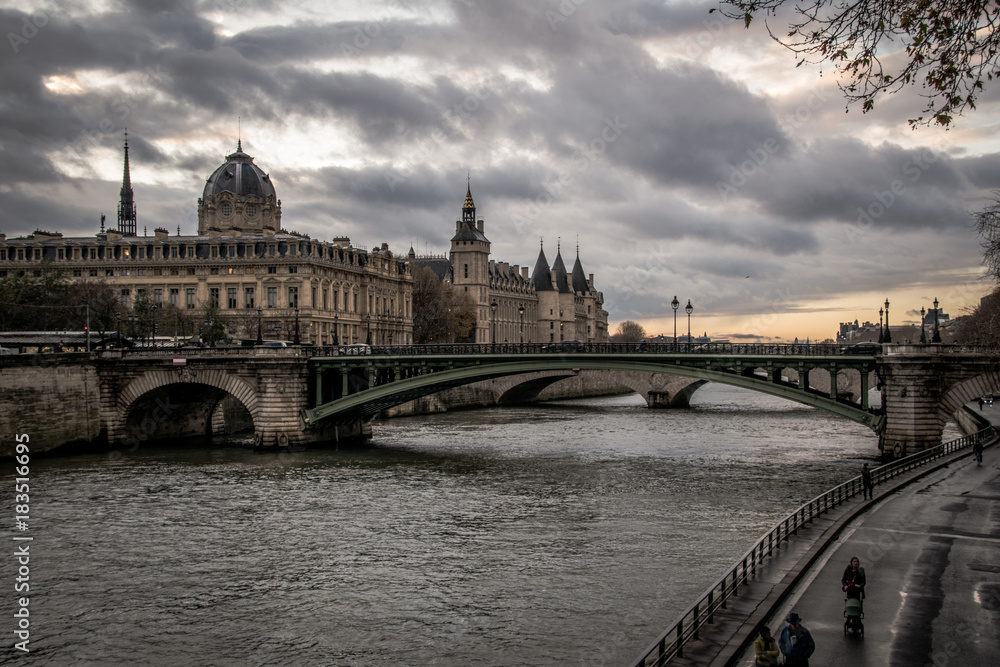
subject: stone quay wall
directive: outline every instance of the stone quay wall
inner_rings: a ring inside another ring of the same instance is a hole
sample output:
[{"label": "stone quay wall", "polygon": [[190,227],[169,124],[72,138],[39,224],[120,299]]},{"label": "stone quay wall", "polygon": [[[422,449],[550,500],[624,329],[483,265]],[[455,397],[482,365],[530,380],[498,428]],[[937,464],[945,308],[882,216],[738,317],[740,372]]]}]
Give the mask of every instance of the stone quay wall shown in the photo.
[{"label": "stone quay wall", "polygon": [[81,363],[89,354],[65,354],[43,355],[12,355],[0,360],[0,457],[14,456],[15,434],[27,434],[31,440],[29,444],[31,452],[42,452],[66,445],[85,445],[106,439],[106,433],[102,430],[100,414],[100,382],[94,364]]}]

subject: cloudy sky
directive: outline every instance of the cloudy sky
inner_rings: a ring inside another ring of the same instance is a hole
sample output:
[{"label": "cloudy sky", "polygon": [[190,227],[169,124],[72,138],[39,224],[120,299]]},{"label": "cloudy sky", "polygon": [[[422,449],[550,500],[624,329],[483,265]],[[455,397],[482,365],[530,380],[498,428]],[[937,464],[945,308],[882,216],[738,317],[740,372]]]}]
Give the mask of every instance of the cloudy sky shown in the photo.
[{"label": "cloudy sky", "polygon": [[868,115],[846,107],[832,71],[802,66],[757,24],[748,29],[708,13],[712,0],[281,0],[0,0],[0,64],[0,232],[13,236],[43,229],[80,237],[97,233],[101,212],[114,219],[122,173],[121,144],[127,126],[140,227],[196,231],[196,203],[206,179],[238,142],[272,178],[282,202],[284,227],[326,240],[345,235],[369,249],[385,241],[396,252],[447,253],[468,179],[496,259],[533,267],[541,241],[551,262],[559,245],[568,266],[576,253],[605,296],[612,325],[634,318],[652,333],[672,334],[671,297],[693,304],[692,330],[719,338],[827,338],[841,321],[878,320],[878,307],[888,297],[891,324],[902,323],[937,297],[954,318],[986,292],[970,213],[985,206],[1000,183],[1000,106],[996,87],[951,129],[910,129],[906,121],[924,107],[917,88],[880,101]]}]

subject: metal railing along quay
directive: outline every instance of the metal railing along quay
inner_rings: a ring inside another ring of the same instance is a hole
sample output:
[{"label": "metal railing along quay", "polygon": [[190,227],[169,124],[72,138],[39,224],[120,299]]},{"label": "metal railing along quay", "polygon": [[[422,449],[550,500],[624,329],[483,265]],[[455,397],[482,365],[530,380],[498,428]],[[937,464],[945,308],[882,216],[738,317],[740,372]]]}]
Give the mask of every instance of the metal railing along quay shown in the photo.
[{"label": "metal railing along quay", "polygon": [[[820,495],[799,507],[781,520],[765,534],[718,580],[675,620],[673,624],[635,660],[629,664],[635,667],[662,667],[675,657],[684,657],[684,643],[698,639],[701,628],[714,622],[714,615],[718,610],[727,608],[727,601],[738,594],[739,587],[755,575],[758,567],[768,558],[801,527],[856,495],[862,490],[861,476],[858,476]],[[997,428],[990,426],[978,432],[911,455],[871,470],[872,480],[875,485],[936,459],[973,445],[976,441],[985,442],[996,436]]]}]

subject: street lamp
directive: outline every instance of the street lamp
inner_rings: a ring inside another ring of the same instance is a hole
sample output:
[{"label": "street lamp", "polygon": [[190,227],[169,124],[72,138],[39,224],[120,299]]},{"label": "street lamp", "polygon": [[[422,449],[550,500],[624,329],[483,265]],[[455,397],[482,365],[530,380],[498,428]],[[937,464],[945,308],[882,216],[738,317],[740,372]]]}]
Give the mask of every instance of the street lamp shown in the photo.
[{"label": "street lamp", "polygon": [[121,329],[120,325],[121,319],[121,315],[120,311],[116,311],[115,315],[116,317],[116,346],[121,347]]},{"label": "street lamp", "polygon": [[299,309],[296,304],[294,307],[294,331],[293,344],[298,345],[300,344],[299,319]]},{"label": "street lamp", "polygon": [[920,327],[921,329],[920,344],[927,344],[925,325],[925,309],[923,306],[921,309],[921,323]]},{"label": "street lamp", "polygon": [[524,341],[523,330],[523,323],[524,313],[525,309],[523,304],[521,304],[518,309],[520,321],[520,343],[522,346]]},{"label": "street lamp", "polygon": [[366,329],[367,327],[366,343],[371,346],[372,341],[370,324],[371,326],[371,316],[370,311],[366,317]]},{"label": "street lamp", "polygon": [[160,307],[154,303],[151,307],[152,336],[152,347],[154,350],[157,349],[156,342],[156,310]]},{"label": "street lamp", "polygon": [[889,302],[886,298],[885,305],[885,332],[884,343],[891,343],[891,332],[889,326]]},{"label": "street lamp", "polygon": [[941,342],[940,337],[939,323],[938,312],[939,303],[936,297],[933,303],[934,320],[934,328],[933,333],[931,338],[931,342],[937,343]]},{"label": "street lamp", "polygon": [[495,345],[496,333],[496,312],[498,308],[498,304],[494,298],[490,306],[492,316],[491,320],[492,324],[491,345]]},{"label": "street lamp", "polygon": [[336,313],[334,316],[334,325],[333,346],[339,346],[339,331],[338,316]]},{"label": "street lamp", "polygon": [[881,307],[879,311],[880,319],[880,324],[878,342],[880,344],[885,342],[884,332],[883,325],[883,316],[884,312]]},{"label": "street lamp", "polygon": [[215,347],[214,323],[214,318],[210,318],[205,324],[207,325],[209,329],[210,343],[210,347]]},{"label": "street lamp", "polygon": [[676,322],[677,312],[680,304],[678,300],[676,294],[670,304],[673,310],[674,316],[674,329],[673,333],[674,345],[676,351],[677,337],[677,326]]},{"label": "street lamp", "polygon": [[691,300],[689,299],[687,304],[685,307],[685,311],[688,317],[688,327],[687,338],[689,349],[691,344],[691,332],[690,325],[691,315],[694,309],[691,303]]},{"label": "street lamp", "polygon": [[258,317],[258,330],[256,342],[256,345],[260,346],[263,345],[262,330],[262,313],[263,311],[262,306],[258,305],[257,309]]}]

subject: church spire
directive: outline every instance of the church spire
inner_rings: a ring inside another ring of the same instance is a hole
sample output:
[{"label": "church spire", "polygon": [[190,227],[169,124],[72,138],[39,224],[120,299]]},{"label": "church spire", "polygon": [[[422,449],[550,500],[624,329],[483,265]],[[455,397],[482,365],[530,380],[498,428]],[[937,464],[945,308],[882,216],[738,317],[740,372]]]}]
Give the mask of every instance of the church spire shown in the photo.
[{"label": "church spire", "polygon": [[471,193],[471,175],[468,179],[467,192],[462,208],[463,215],[462,216],[463,223],[466,223],[470,225],[474,228],[476,223],[476,208]]},{"label": "church spire", "polygon": [[125,236],[136,236],[136,226],[137,220],[133,189],[131,185],[127,134],[125,130],[124,153],[123,183],[120,193],[120,201],[118,209],[118,231]]}]

